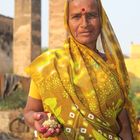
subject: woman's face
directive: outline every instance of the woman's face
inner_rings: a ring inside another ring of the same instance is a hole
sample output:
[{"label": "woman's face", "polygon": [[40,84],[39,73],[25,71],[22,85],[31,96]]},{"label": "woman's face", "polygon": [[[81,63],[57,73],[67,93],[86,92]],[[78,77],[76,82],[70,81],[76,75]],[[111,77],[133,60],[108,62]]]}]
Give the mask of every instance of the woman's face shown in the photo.
[{"label": "woman's face", "polygon": [[75,39],[80,43],[85,45],[88,46],[92,44],[95,44],[98,36],[100,32],[101,28],[99,13],[98,14],[98,9],[97,5],[96,0],[70,0],[69,5],[69,7],[68,22],[70,30]]}]

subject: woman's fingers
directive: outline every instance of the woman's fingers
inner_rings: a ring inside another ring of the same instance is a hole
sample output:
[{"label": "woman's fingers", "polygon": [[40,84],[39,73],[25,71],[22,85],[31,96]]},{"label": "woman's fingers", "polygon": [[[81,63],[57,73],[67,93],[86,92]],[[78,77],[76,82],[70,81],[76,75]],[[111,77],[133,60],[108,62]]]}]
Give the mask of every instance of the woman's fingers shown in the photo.
[{"label": "woman's fingers", "polygon": [[47,130],[47,129],[42,127],[42,124],[38,121],[35,120],[34,122],[34,126],[37,131],[43,133],[41,132],[46,132]]},{"label": "woman's fingers", "polygon": [[56,128],[55,130],[56,134],[59,134],[61,130],[59,129],[61,128]]},{"label": "woman's fingers", "polygon": [[61,131],[61,128],[57,127],[58,128],[51,128],[47,127],[49,128],[43,127],[42,128],[42,133],[46,139],[48,137],[53,137],[59,135]]},{"label": "woman's fingers", "polygon": [[42,132],[40,133],[46,133],[48,129],[47,127],[41,127],[40,131]]},{"label": "woman's fingers", "polygon": [[42,124],[45,119],[46,116],[44,115],[47,115],[41,112],[36,112],[33,114],[34,122],[34,126],[36,130],[42,133],[45,133],[47,131],[47,127],[43,127]]},{"label": "woman's fingers", "polygon": [[45,134],[44,132],[44,137],[48,138],[46,137],[52,137],[53,136],[55,132],[54,128],[49,128]]},{"label": "woman's fingers", "polygon": [[60,135],[61,129],[61,124],[59,124],[54,115],[47,114],[43,112],[35,112],[33,115],[34,120],[34,124],[35,128],[38,132],[42,133],[45,138],[50,137],[54,137],[58,135],[59,133]]},{"label": "woman's fingers", "polygon": [[35,112],[33,115],[34,120],[39,121],[41,118],[42,120],[43,115],[40,113]]}]

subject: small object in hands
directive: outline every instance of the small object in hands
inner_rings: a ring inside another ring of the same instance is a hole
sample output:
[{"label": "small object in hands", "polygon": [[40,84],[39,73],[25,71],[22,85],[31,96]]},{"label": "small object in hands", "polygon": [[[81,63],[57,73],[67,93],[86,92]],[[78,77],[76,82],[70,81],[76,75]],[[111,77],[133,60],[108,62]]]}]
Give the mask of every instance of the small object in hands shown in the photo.
[{"label": "small object in hands", "polygon": [[61,126],[54,118],[54,116],[53,118],[51,113],[47,113],[48,119],[43,122],[42,126],[41,130],[42,128],[41,132],[44,133],[47,131],[48,134],[51,135],[55,133],[57,133],[57,135],[60,131]]},{"label": "small object in hands", "polygon": [[48,115],[48,119],[44,121],[42,125],[45,127],[54,128],[56,128],[58,125],[59,124],[56,120],[52,119],[51,118],[51,113],[46,114]]}]

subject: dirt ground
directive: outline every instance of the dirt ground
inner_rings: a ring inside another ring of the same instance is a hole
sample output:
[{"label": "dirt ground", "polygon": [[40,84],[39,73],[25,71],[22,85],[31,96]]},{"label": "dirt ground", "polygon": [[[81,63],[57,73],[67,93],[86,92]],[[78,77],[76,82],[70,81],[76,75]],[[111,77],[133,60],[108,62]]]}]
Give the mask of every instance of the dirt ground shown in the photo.
[{"label": "dirt ground", "polygon": [[34,140],[33,136],[30,134],[23,134],[17,135],[16,133],[16,135],[11,133],[1,132],[0,133],[0,140]]}]

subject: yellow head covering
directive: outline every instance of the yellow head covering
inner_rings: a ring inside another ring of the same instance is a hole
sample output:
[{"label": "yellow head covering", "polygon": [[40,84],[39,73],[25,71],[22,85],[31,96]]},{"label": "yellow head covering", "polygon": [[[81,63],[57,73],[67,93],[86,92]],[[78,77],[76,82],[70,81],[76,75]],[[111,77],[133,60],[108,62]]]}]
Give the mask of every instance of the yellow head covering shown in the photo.
[{"label": "yellow head covering", "polygon": [[[109,20],[103,7],[100,0],[97,0],[99,11],[100,14],[98,15],[101,15],[101,22],[102,26],[101,33],[101,44],[106,55],[108,61],[109,61],[114,64],[114,66],[116,69],[118,73],[122,86],[128,89],[129,87],[129,79],[125,64],[122,52],[120,48],[120,46],[115,34]],[[68,14],[69,0],[67,0],[65,7],[64,24],[67,31],[69,32],[70,36],[72,36],[69,28],[68,21]],[[129,91],[125,91],[125,94],[129,93],[127,92]],[[76,42],[79,44],[81,43]]]},{"label": "yellow head covering", "polygon": [[[125,108],[127,109],[129,117],[131,121],[131,125],[134,137],[135,137],[136,140],[136,134],[137,128],[135,118],[135,113],[133,109],[132,105],[128,98],[128,94],[130,89],[130,83],[128,73],[125,64],[123,54],[121,50],[120,45],[114,32],[110,22],[103,7],[102,8],[101,0],[96,0],[98,4],[100,19],[101,17],[101,32],[99,38],[98,36],[98,40],[102,41],[98,44],[97,43],[97,49],[98,47],[100,48],[102,47],[106,56],[107,60],[107,62],[108,60],[111,66],[112,67],[116,70],[118,78],[124,94],[125,96]],[[66,1],[65,8],[64,23],[66,30],[70,33],[70,37],[71,35],[69,27],[68,22],[69,2],[69,0]],[[81,44],[77,42],[78,45],[83,45]],[[75,41],[76,43],[76,40],[72,37]],[[101,45],[102,46],[98,46],[99,45]]]}]

